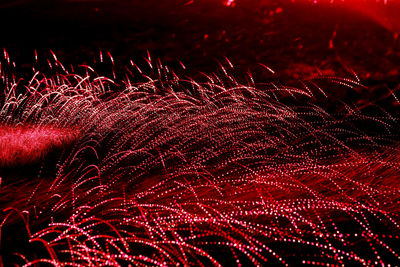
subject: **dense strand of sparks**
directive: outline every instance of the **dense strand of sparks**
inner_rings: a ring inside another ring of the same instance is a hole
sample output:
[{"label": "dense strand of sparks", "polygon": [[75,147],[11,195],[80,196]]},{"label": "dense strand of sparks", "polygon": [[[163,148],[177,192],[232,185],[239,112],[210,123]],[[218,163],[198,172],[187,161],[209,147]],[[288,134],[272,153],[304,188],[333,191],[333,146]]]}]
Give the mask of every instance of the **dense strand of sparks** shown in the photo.
[{"label": "dense strand of sparks", "polygon": [[[373,265],[395,264],[400,261],[399,239],[400,155],[392,129],[399,126],[397,119],[386,113],[369,115],[349,106],[336,114],[329,114],[311,100],[322,93],[314,81],[303,89],[257,83],[240,83],[229,73],[230,66],[224,69],[224,75],[209,75],[204,83],[180,78],[167,67],[153,61],[149,56],[148,63],[154,73],[124,80],[119,84],[105,77],[99,77],[86,65],[87,76],[67,72],[55,56],[49,65],[60,70],[49,78],[38,72],[26,85],[24,92],[19,94],[16,78],[2,72],[5,83],[0,114],[2,125],[51,125],[60,129],[79,129],[79,136],[72,148],[59,159],[56,172],[51,176],[34,179],[19,189],[18,198],[12,198],[11,192],[16,189],[11,180],[0,188],[2,208],[0,215],[2,248],[6,235],[25,235],[28,241],[12,250],[13,256],[2,254],[3,262],[7,258],[26,266],[44,263],[56,266],[77,266],[102,265],[123,266],[129,263],[140,266],[209,265],[261,265],[265,264],[339,266],[346,264]],[[330,77],[331,85],[341,89],[361,86],[357,80]],[[371,123],[379,134],[367,134],[356,126],[358,122]],[[10,234],[4,231],[19,222],[25,226]],[[132,71],[141,75],[142,71],[132,62]],[[293,98],[292,104],[285,104],[284,98]],[[25,245],[29,250],[19,251]],[[6,61],[10,62],[5,50]]]}]

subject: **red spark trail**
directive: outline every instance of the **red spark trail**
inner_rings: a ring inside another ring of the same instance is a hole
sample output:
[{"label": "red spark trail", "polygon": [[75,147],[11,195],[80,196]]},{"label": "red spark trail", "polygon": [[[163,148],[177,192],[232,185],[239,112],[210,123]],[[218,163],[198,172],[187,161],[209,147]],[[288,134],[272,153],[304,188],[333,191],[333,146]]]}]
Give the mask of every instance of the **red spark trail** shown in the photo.
[{"label": "red spark trail", "polygon": [[[19,82],[26,90],[19,94],[15,86],[7,86],[5,91],[9,97],[3,101],[0,118],[7,125],[31,125],[12,129],[2,128],[3,145],[10,151],[0,155],[9,162],[14,161],[14,154],[22,154],[24,159],[40,157],[48,147],[72,143],[58,157],[54,171],[34,173],[31,177],[11,180],[4,175],[1,189],[1,257],[4,264],[32,265],[40,263],[61,264],[77,266],[96,265],[124,266],[128,264],[165,266],[178,265],[300,265],[372,265],[395,264],[399,261],[400,221],[399,210],[400,182],[397,116],[379,108],[373,113],[367,109],[335,101],[334,110],[326,111],[323,102],[331,99],[331,92],[327,88],[354,90],[364,86],[356,79],[333,77],[318,77],[305,83],[304,89],[274,84],[260,84],[251,77],[247,77],[251,83],[242,83],[232,74],[233,66],[228,59],[220,75],[208,75],[205,82],[181,78],[158,60],[154,60],[148,55],[146,59],[151,74],[143,72],[132,60],[129,69],[137,77],[118,82],[95,74],[95,68],[84,66],[83,76],[66,73],[63,69],[49,77],[38,73],[27,83]],[[330,86],[319,86],[322,80]]]}]

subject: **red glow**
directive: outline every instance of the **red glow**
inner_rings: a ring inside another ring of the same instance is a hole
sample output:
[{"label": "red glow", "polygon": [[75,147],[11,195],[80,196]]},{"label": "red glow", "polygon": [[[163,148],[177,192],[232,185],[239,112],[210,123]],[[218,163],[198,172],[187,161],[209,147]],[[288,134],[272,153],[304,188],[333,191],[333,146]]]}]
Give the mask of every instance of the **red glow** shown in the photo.
[{"label": "red glow", "polygon": [[394,0],[354,0],[348,1],[335,1],[334,4],[341,5],[345,7],[355,11],[363,14],[369,17],[389,30],[396,32],[400,32],[400,1]]},{"label": "red glow", "polygon": [[226,0],[224,3],[224,5],[230,7],[234,7],[236,3],[235,4],[235,0]]},{"label": "red glow", "polygon": [[78,132],[74,129],[66,129],[49,126],[37,126],[32,125],[28,126],[0,126],[0,166],[2,167],[28,164],[32,162],[36,162],[41,159],[50,151],[67,146],[77,138]]},{"label": "red glow", "polygon": [[[292,2],[303,3],[326,4],[337,6],[344,8],[349,9],[355,12],[360,13],[370,18],[378,23],[387,29],[396,33],[400,32],[400,1],[396,0],[292,0]],[[260,5],[267,5],[271,2],[268,0],[260,0]]]}]

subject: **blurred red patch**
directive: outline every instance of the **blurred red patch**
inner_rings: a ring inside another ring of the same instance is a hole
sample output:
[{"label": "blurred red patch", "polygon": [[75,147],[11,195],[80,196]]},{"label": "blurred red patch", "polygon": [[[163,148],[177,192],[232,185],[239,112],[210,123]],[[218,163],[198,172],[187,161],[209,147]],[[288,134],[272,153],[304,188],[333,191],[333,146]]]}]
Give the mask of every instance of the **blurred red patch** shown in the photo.
[{"label": "blurred red patch", "polygon": [[56,149],[59,149],[67,146],[77,139],[79,133],[76,129],[60,128],[53,126],[31,126],[0,126],[0,167],[7,167],[27,164],[37,162],[44,158],[48,153]]}]

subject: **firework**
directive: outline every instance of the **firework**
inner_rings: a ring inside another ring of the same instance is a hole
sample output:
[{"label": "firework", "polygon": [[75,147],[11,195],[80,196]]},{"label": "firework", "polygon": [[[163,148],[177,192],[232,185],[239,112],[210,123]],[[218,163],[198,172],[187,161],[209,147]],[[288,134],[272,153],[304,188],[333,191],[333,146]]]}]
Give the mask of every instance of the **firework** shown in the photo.
[{"label": "firework", "polygon": [[[181,78],[167,67],[148,59],[148,64],[152,71],[146,75],[135,63],[129,71],[133,76],[118,81],[96,75],[92,68],[86,67],[84,76],[73,73],[56,62],[58,72],[47,77],[37,72],[30,81],[14,83],[12,75],[3,73],[3,80],[7,81],[0,119],[4,125],[21,125],[10,132],[9,128],[2,128],[0,143],[7,148],[0,158],[7,164],[14,162],[24,164],[34,158],[43,160],[42,170],[18,179],[3,176],[1,189],[1,258],[3,264],[31,265],[42,264],[75,266],[104,265],[122,266],[126,264],[167,266],[176,265],[235,265],[298,264],[332,266],[348,264],[369,265],[396,264],[399,260],[399,152],[397,144],[397,118],[378,107],[371,114],[372,102],[362,108],[330,100],[330,91],[319,86],[321,80],[335,89],[365,88],[356,78],[320,77],[304,82],[303,88],[257,83],[250,76],[241,83],[231,74],[233,65],[224,66],[221,75],[211,75],[200,81]],[[53,146],[58,147],[53,168],[45,173],[48,154]],[[335,109],[328,112],[322,103],[333,101]]]}]

